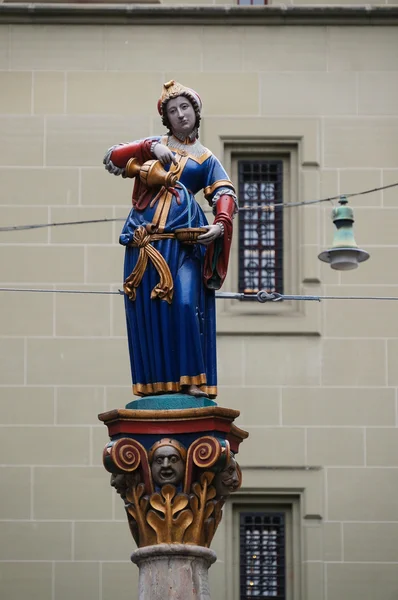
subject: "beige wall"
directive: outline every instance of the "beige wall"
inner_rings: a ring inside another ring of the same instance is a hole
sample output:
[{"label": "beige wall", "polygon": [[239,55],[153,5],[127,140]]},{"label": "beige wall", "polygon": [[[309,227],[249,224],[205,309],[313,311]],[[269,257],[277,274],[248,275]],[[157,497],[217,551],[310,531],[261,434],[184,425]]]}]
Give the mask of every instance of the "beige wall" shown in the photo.
[{"label": "beige wall", "polygon": [[[0,223],[5,225],[126,216],[130,203],[130,182],[111,177],[101,168],[102,156],[109,145],[162,131],[156,112],[156,101],[162,82],[173,77],[200,91],[205,107],[203,138],[223,160],[223,146],[217,132],[232,128],[237,142],[258,137],[263,145],[273,137],[282,145],[292,138],[298,149],[297,184],[292,191],[300,200],[355,191],[398,181],[398,33],[395,27],[192,27],[76,26],[0,26]],[[246,488],[300,495],[300,550],[294,565],[301,575],[302,600],[386,600],[396,596],[398,525],[398,433],[397,422],[398,346],[397,303],[331,302],[307,305],[300,317],[284,316],[280,332],[271,308],[262,307],[267,330],[260,336],[247,333],[260,315],[233,315],[233,308],[222,310],[218,347],[220,404],[242,410],[239,424],[251,433],[240,454]],[[124,600],[136,598],[136,568],[128,562],[133,546],[122,509],[100,460],[108,435],[95,416],[105,409],[124,406],[131,399],[129,367],[121,297],[113,296],[0,293],[1,416],[0,463],[0,597],[4,600]],[[123,250],[118,245],[119,223],[0,233],[0,285],[4,286],[114,291],[121,285]],[[345,295],[398,295],[397,189],[355,198],[356,238],[372,257],[355,272],[338,274],[316,260],[317,253],[331,243],[330,206],[293,210],[290,220],[296,223],[300,277],[293,291]],[[214,542],[220,561],[212,568],[213,600],[227,600],[225,578],[229,578],[227,518]],[[296,331],[297,317],[304,325]]]}]

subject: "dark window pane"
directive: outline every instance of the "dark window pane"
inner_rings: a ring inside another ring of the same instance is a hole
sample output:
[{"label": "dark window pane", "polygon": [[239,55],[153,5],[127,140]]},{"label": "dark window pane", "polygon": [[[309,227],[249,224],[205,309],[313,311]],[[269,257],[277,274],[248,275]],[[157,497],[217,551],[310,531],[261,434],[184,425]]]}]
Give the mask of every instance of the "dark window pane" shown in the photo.
[{"label": "dark window pane", "polygon": [[239,292],[255,293],[262,289],[271,292],[283,293],[283,208],[274,205],[283,202],[283,161],[254,161],[240,160],[238,164],[239,188],[239,203],[241,210],[239,216]]},{"label": "dark window pane", "polygon": [[248,513],[243,511],[240,515],[240,600],[247,600],[255,597],[259,600],[273,598],[277,600],[285,600],[286,595],[285,580],[285,517],[283,513],[270,513],[258,512]]}]

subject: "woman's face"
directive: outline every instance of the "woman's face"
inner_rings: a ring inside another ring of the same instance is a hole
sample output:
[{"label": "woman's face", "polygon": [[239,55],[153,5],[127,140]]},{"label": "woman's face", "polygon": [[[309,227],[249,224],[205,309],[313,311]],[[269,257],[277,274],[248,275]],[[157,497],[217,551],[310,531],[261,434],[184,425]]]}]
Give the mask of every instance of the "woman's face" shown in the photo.
[{"label": "woman's face", "polygon": [[168,101],[166,108],[168,118],[172,132],[179,135],[185,135],[187,136],[191,133],[195,126],[196,120],[196,115],[193,106],[187,98],[183,96],[179,96]]}]

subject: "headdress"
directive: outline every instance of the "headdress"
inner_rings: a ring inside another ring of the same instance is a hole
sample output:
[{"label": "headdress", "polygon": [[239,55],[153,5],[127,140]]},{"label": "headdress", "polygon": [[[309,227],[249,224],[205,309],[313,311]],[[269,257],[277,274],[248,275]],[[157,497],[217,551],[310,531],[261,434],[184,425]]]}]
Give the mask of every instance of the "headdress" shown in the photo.
[{"label": "headdress", "polygon": [[179,96],[184,96],[188,98],[192,104],[196,115],[197,121],[196,127],[200,126],[199,125],[202,107],[202,102],[200,96],[192,89],[184,86],[174,80],[171,80],[163,85],[162,93],[157,105],[158,111],[162,118],[162,123],[169,128],[169,124],[165,108],[168,101]]},{"label": "headdress", "polygon": [[167,438],[163,438],[152,445],[152,446],[148,452],[149,463],[152,463],[154,454],[157,449],[161,447],[167,446],[171,446],[175,448],[179,453],[185,462],[187,454],[186,448],[175,439]]}]

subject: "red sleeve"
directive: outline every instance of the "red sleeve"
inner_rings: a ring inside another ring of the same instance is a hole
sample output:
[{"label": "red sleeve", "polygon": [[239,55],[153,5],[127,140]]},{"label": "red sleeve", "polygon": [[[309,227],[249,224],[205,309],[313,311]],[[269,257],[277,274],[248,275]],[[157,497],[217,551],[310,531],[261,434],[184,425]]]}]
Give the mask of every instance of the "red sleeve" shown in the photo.
[{"label": "red sleeve", "polygon": [[232,224],[232,219],[236,209],[234,199],[228,195],[221,195],[216,204],[216,216],[213,224],[222,223],[224,226],[224,235],[213,242],[208,246],[205,254],[204,275],[204,280],[205,286],[211,289],[219,289],[222,285],[225,279],[227,273],[232,236],[233,229]]},{"label": "red sleeve", "polygon": [[[117,167],[124,168],[129,160],[132,158],[136,158],[141,165],[154,158],[150,150],[153,140],[151,139],[148,139],[141,141],[119,146],[114,149],[111,154],[110,159]],[[151,191],[141,182],[139,176],[135,180],[132,197],[132,205],[138,210],[142,210],[149,204],[151,197]]]},{"label": "red sleeve", "polygon": [[124,168],[129,160],[134,157],[142,164],[148,160],[152,159],[153,157],[150,150],[153,139],[148,139],[138,142],[134,142],[116,147],[112,152],[110,158],[114,165],[120,168]]}]

